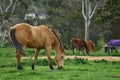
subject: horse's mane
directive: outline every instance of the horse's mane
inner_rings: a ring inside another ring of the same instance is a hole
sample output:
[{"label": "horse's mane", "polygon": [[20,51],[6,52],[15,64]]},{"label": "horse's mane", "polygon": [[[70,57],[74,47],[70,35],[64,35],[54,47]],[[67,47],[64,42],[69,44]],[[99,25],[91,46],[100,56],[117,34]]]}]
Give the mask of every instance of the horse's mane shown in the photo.
[{"label": "horse's mane", "polygon": [[51,29],[51,30],[57,38],[60,44],[60,47],[64,53],[64,49],[62,43],[60,39],[54,30]]}]

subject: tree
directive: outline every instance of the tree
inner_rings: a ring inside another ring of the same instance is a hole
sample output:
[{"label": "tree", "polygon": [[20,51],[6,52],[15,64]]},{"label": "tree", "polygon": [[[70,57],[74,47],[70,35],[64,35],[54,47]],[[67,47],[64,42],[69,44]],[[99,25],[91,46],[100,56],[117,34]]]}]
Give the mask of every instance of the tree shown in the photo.
[{"label": "tree", "polygon": [[0,0],[0,47],[3,41],[4,41],[6,36],[8,36],[8,35],[9,26],[8,28],[9,21],[12,19],[10,18],[13,14],[15,9],[16,3],[18,1],[14,0],[6,0],[8,1],[4,0]]},{"label": "tree", "polygon": [[[91,19],[93,16],[98,6],[98,1],[95,1],[95,2],[95,6],[92,6],[92,4],[94,1],[90,0],[82,0],[82,13],[85,20],[85,40],[88,40],[89,38],[89,29],[91,21]],[[92,8],[93,8],[93,9],[92,10]]]},{"label": "tree", "polygon": [[119,3],[120,5],[120,0],[108,0],[105,5],[101,7],[101,8],[97,10],[97,13],[96,18],[94,22],[96,27],[97,27],[97,30],[95,31],[99,32],[95,35],[103,34],[105,37],[106,42],[110,40],[111,39],[120,39],[120,28],[119,30],[120,26],[119,22],[120,20],[120,7]]}]

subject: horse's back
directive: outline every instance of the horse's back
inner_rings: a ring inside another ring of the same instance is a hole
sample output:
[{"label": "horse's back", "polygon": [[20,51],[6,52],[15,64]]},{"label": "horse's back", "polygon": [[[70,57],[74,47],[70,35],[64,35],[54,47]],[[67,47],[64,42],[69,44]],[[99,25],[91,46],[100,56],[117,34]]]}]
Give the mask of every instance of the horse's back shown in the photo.
[{"label": "horse's back", "polygon": [[21,23],[17,24],[10,28],[15,28],[17,30],[22,31],[30,29],[32,26],[26,23]]},{"label": "horse's back", "polygon": [[80,38],[73,38],[70,40],[70,44],[71,48],[79,47],[84,44],[85,40],[84,42],[84,39]]},{"label": "horse's back", "polygon": [[96,51],[96,48],[94,42],[92,40],[88,40],[87,42],[86,40],[87,45],[90,50],[92,49],[92,50]]},{"label": "horse's back", "polygon": [[47,41],[50,40],[49,43],[51,40],[49,39],[54,39],[55,36],[54,35],[52,32],[47,26],[43,25],[40,25],[36,27],[33,27],[32,31],[34,39],[37,41],[38,40],[40,42],[45,43],[42,41],[46,41],[47,39]]},{"label": "horse's back", "polygon": [[57,42],[57,38],[55,38],[55,36],[51,29],[50,29],[46,26],[45,25],[33,26],[30,25],[25,23],[19,23],[21,24],[17,24],[11,28],[15,28],[16,31],[15,32],[16,39],[18,40],[21,45],[34,48],[43,48],[47,45],[50,45],[55,44],[56,40]]},{"label": "horse's back", "polygon": [[72,38],[70,41],[71,45],[73,43],[77,44],[78,42],[79,41],[75,38]]},{"label": "horse's back", "polygon": [[108,42],[108,46],[120,46],[120,39],[116,40],[111,40]]},{"label": "horse's back", "polygon": [[86,45],[91,46],[95,46],[95,45],[92,40],[89,40],[85,42],[88,44]]}]

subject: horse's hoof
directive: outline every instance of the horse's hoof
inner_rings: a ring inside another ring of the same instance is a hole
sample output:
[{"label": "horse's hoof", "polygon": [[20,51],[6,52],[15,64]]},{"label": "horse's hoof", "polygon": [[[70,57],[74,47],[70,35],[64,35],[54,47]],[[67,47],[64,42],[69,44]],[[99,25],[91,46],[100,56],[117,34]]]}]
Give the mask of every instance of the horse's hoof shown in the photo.
[{"label": "horse's hoof", "polygon": [[32,70],[34,70],[34,65],[30,66],[32,67]]},{"label": "horse's hoof", "polygon": [[20,64],[17,68],[18,70],[22,70],[23,68]]},{"label": "horse's hoof", "polygon": [[54,69],[50,69],[50,72],[54,72]]}]

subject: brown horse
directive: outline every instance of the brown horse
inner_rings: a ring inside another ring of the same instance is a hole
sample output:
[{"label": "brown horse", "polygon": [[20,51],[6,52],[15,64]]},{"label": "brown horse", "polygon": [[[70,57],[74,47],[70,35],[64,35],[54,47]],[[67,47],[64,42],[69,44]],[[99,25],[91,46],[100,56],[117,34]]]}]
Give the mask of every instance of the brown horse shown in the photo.
[{"label": "brown horse", "polygon": [[89,54],[89,50],[85,41],[83,40],[85,39],[79,38],[72,38],[70,41],[70,46],[73,51],[73,55],[74,54],[74,50],[75,48],[79,50],[79,52],[81,48],[83,51],[83,55],[84,53],[84,49],[86,49],[86,53]]},{"label": "brown horse", "polygon": [[24,55],[25,48],[28,47],[32,48],[36,48],[34,59],[33,63],[32,64],[32,69],[34,69],[34,66],[36,61],[38,57],[39,52],[41,49],[45,49],[46,51],[47,56],[49,61],[48,61],[50,69],[53,70],[54,70],[53,66],[52,65],[51,58],[52,60],[51,55],[51,50],[52,48],[55,49],[56,54],[55,59],[56,63],[58,67],[58,69],[64,68],[63,67],[64,63],[64,59],[65,55],[64,49],[59,37],[57,35],[54,31],[44,25],[34,26],[34,27],[28,24],[24,23],[19,23],[21,24],[17,24],[10,29],[10,37],[13,44],[16,50],[16,54],[17,60],[18,65],[17,66],[18,70],[21,70],[22,69],[21,60],[21,55]]},{"label": "brown horse", "polygon": [[86,40],[86,43],[89,49],[89,51],[94,51],[95,53],[96,49],[94,42],[92,40],[88,40],[87,42]]}]

